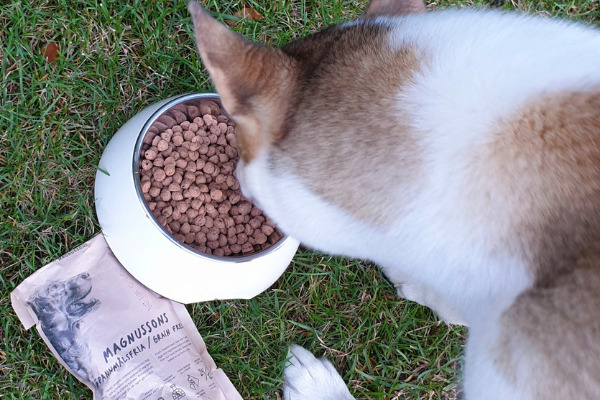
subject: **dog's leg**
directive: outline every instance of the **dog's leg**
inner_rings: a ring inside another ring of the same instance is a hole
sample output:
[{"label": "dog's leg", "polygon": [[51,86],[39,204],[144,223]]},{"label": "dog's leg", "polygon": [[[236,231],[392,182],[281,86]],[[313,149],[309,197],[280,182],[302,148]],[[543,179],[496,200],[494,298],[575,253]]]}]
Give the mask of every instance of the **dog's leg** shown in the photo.
[{"label": "dog's leg", "polygon": [[420,284],[412,282],[404,282],[395,284],[399,297],[412,301],[432,309],[438,316],[443,321],[450,324],[463,325],[467,325],[463,317],[457,309],[450,304],[444,297],[424,286]]},{"label": "dog's leg", "polygon": [[354,400],[341,377],[330,362],[324,359],[317,359],[310,352],[298,345],[291,345],[288,354],[289,358],[289,363],[284,372],[285,385],[283,390],[284,400]]},{"label": "dog's leg", "polygon": [[473,321],[465,351],[464,388],[465,399],[514,400],[538,400],[561,399],[594,400],[600,398],[600,345],[598,341],[600,321],[597,317],[600,294],[600,270],[593,254],[589,260],[583,258],[568,272],[557,272],[555,276],[548,274],[543,281],[520,294],[506,310],[493,310],[485,315],[485,319]]}]

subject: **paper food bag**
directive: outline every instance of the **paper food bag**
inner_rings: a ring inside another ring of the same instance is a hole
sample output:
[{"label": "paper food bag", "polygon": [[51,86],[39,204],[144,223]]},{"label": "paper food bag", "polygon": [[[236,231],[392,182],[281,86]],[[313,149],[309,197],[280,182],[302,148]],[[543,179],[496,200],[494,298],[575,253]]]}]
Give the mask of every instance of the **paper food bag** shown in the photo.
[{"label": "paper food bag", "polygon": [[92,389],[95,399],[175,400],[180,399],[242,399],[222,370],[217,368],[185,307],[181,304],[165,298],[148,289],[132,277],[114,257],[101,234],[83,245],[37,271],[18,286],[11,294],[12,305],[27,330],[34,325],[59,361],[82,382]]}]

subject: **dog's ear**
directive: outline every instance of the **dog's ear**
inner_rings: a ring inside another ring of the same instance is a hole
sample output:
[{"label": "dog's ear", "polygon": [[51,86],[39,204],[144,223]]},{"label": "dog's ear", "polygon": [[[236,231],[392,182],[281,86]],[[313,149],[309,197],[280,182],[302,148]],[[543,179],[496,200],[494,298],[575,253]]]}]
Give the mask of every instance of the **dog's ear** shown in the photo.
[{"label": "dog's ear", "polygon": [[364,16],[366,18],[372,18],[382,16],[392,16],[405,15],[415,13],[422,13],[426,11],[425,5],[423,0],[371,0]]},{"label": "dog's ear", "polygon": [[293,88],[297,73],[296,62],[280,50],[247,40],[217,21],[197,2],[191,1],[188,6],[193,19],[196,41],[202,59],[213,81],[225,109],[237,124],[236,131],[240,156],[245,162],[255,154],[260,147],[274,142],[277,138],[284,120],[289,99],[293,96]]},{"label": "dog's ear", "polygon": [[46,298],[36,295],[33,297],[27,299],[27,304],[34,312],[38,318],[38,319],[43,320],[48,315],[52,315],[56,311],[56,307],[50,302]]}]

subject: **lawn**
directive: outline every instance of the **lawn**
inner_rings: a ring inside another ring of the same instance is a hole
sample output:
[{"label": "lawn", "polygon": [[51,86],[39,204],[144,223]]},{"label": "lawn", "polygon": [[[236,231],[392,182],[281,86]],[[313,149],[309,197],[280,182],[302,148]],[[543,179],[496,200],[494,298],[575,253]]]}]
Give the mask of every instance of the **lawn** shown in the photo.
[{"label": "lawn", "polygon": [[[37,0],[32,2],[3,0],[0,5],[0,287],[0,338],[0,398],[15,399],[91,399],[91,392],[59,365],[35,331],[24,331],[10,305],[9,294],[26,276],[101,232],[94,211],[93,185],[96,167],[106,143],[123,123],[149,104],[180,93],[214,91],[196,51],[185,1],[143,0]],[[374,265],[359,261],[333,257],[301,249],[284,275],[268,290],[249,301],[215,301],[187,306],[217,365],[225,371],[245,399],[279,399],[287,343],[298,343],[333,361],[357,398],[434,399],[455,398],[465,329],[441,324],[429,310],[396,297],[394,290]],[[210,0],[204,3],[219,18],[232,23],[245,37],[278,45],[324,27],[359,16],[367,1],[315,0],[220,1]],[[498,7],[548,15],[556,15],[596,23],[600,20],[600,7],[595,0],[511,0]],[[492,1],[428,1],[428,9],[487,4]],[[257,21],[239,19],[233,15],[244,7],[253,7],[263,18]],[[41,51],[48,42],[58,45],[58,57],[50,63]]]}]

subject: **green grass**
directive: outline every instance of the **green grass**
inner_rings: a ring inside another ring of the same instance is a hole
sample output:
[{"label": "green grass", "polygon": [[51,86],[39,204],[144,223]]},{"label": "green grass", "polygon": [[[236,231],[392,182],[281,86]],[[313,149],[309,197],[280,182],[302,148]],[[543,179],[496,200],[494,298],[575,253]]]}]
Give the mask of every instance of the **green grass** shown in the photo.
[{"label": "green grass", "polygon": [[[122,1],[110,0],[52,0],[28,2],[19,0],[0,5],[0,234],[0,311],[2,318],[0,325],[0,398],[91,399],[91,392],[65,371],[55,360],[35,330],[25,331],[10,307],[9,294],[26,276],[100,232],[93,206],[93,183],[97,165],[104,147],[119,126],[147,105],[175,94],[213,90],[195,50],[185,1],[143,0]],[[303,250],[298,253],[289,269],[273,287],[250,301],[216,301],[188,306],[217,364],[224,369],[245,399],[279,399],[287,343],[296,342],[333,361],[357,398],[439,399],[456,397],[460,354],[466,330],[441,325],[429,310],[397,298],[392,287],[375,267],[358,261],[334,258]],[[244,5],[255,7],[265,18],[259,22],[243,21],[235,28],[249,38],[280,45],[326,26],[358,16],[366,1],[285,0],[245,1]],[[600,20],[600,7],[597,1],[578,0],[542,1],[511,0],[501,7],[548,15],[558,15],[592,22]],[[209,0],[207,5],[222,20],[233,19],[242,2]],[[47,41],[60,44],[60,57],[52,64],[43,59],[39,48]],[[456,5],[484,5],[485,1],[428,1],[429,9]]]}]

